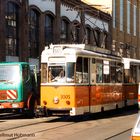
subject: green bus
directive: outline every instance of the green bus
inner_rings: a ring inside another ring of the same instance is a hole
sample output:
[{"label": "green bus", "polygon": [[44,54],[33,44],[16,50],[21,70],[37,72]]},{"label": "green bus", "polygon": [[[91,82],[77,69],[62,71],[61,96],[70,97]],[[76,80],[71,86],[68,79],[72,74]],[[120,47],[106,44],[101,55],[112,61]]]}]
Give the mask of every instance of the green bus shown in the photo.
[{"label": "green bus", "polygon": [[35,108],[37,105],[38,96],[36,72],[33,69],[31,72],[29,63],[25,62],[1,62],[0,65],[0,112],[6,111],[11,112],[16,111],[14,112],[19,112],[24,113],[28,115],[33,116],[34,114]]}]

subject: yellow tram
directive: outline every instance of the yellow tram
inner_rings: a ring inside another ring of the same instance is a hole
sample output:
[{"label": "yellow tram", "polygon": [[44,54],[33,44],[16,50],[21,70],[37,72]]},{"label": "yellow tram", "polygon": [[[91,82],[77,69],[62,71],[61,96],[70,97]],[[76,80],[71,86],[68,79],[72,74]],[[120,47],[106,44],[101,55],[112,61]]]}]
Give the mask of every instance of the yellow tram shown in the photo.
[{"label": "yellow tram", "polygon": [[96,52],[85,50],[85,44],[65,44],[55,45],[51,44],[49,47],[45,47],[44,51],[42,52],[41,59],[41,76],[40,99],[40,107],[48,114],[54,115],[59,114],[63,114],[61,115],[67,114],[71,116],[79,115],[87,113],[92,113],[115,109],[117,108],[121,108],[127,105],[137,104],[138,86],[137,82],[133,83],[124,82],[127,76],[129,77],[129,73],[126,77],[126,73],[124,76],[124,64],[121,57],[114,56]]}]

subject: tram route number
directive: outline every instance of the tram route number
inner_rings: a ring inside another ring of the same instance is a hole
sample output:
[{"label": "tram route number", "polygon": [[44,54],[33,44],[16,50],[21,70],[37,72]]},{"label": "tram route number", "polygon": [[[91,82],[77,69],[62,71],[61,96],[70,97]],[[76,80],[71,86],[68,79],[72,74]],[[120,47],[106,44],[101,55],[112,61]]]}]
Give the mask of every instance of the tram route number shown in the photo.
[{"label": "tram route number", "polygon": [[61,99],[70,99],[70,95],[61,95]]}]

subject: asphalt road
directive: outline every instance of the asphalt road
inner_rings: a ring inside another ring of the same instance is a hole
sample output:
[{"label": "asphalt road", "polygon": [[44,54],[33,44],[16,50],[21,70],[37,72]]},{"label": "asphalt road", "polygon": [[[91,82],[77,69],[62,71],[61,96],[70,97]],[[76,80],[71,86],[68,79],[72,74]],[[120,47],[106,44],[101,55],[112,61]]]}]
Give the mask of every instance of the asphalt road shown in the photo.
[{"label": "asphalt road", "polygon": [[100,114],[95,114],[77,117],[61,117],[63,118],[56,117],[40,118],[34,119],[30,119],[24,118],[21,116],[17,116],[19,117],[14,116],[10,117],[10,115],[5,115],[9,117],[5,118],[3,117],[1,118],[2,114],[0,114],[0,140],[53,140],[78,140],[76,139],[85,140],[129,140],[130,138],[131,130],[137,118],[138,114],[136,110],[128,110],[126,111],[121,111],[116,113],[112,112],[109,112],[104,114],[98,113]]}]

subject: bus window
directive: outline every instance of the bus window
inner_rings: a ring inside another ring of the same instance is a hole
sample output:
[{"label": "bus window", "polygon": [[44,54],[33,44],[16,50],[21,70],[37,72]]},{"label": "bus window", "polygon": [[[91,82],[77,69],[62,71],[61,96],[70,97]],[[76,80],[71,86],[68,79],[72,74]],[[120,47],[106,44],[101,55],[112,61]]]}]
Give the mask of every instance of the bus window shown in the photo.
[{"label": "bus window", "polygon": [[[47,65],[48,64],[45,63],[41,64],[41,81],[42,83],[46,83],[47,81]],[[48,80],[50,78],[48,75]]]},{"label": "bus window", "polygon": [[98,83],[102,83],[103,77],[102,78],[103,72],[103,65],[102,60],[96,60],[96,82]]},{"label": "bus window", "polygon": [[66,76],[67,78],[67,82],[74,82],[74,75],[75,63],[69,62],[67,64],[67,76]]},{"label": "bus window", "polygon": [[27,81],[29,78],[29,67],[26,65],[24,65],[22,71],[23,82],[27,82]]},{"label": "bus window", "polygon": [[10,81],[14,83],[18,83],[20,80],[20,70],[18,65],[10,65],[12,66],[5,65],[1,65],[0,68],[0,82],[5,81]]}]

